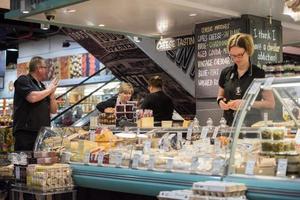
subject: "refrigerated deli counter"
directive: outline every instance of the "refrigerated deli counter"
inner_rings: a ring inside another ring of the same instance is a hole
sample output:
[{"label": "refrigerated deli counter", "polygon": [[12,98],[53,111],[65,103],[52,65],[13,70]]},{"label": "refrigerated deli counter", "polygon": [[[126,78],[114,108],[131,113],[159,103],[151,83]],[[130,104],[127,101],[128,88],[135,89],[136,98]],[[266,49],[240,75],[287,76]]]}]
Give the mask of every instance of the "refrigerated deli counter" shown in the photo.
[{"label": "refrigerated deli counter", "polygon": [[[81,187],[156,196],[160,191],[191,188],[193,182],[210,180],[229,181],[245,183],[248,189],[247,194],[247,199],[300,199],[300,137],[299,116],[300,78],[276,78],[258,79],[253,82],[243,99],[243,105],[236,111],[233,127],[227,127],[223,119],[214,125],[209,118],[206,126],[200,126],[195,119],[188,128],[175,127],[167,128],[158,127],[152,128],[117,128],[110,126],[99,125],[96,129],[85,130],[73,127],[57,128],[46,128],[41,131],[37,139],[35,147],[36,150],[54,150],[60,152],[64,161],[71,163],[75,184]],[[271,93],[276,103],[274,110],[260,110],[253,120],[254,103],[266,92]],[[245,127],[249,120],[253,122],[251,126]]]}]

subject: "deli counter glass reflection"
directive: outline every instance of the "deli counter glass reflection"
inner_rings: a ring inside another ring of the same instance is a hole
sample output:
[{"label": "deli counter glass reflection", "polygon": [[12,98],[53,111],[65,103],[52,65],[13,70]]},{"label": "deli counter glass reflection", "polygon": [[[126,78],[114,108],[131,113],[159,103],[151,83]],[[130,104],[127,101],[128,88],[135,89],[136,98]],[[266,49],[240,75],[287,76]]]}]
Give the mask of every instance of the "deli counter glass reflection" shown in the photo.
[{"label": "deli counter glass reflection", "polygon": [[[245,95],[243,99],[243,104],[237,111],[233,124],[233,140],[228,172],[231,175],[267,176],[274,176],[294,179],[299,177],[300,170],[299,143],[299,126],[300,122],[299,118],[300,100],[300,77],[294,77],[292,78],[277,78],[255,79]],[[264,92],[268,92],[273,95],[275,103],[274,109],[262,109],[258,110],[253,107],[255,103]],[[247,133],[243,128],[247,124],[257,130],[255,135]],[[253,119],[253,113],[259,114]]]}]

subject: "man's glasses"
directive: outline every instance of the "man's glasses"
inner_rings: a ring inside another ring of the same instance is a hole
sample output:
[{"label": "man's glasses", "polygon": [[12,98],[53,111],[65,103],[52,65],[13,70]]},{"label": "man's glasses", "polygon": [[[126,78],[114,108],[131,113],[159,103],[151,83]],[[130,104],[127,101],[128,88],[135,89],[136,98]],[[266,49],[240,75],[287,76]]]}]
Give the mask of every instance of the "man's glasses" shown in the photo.
[{"label": "man's glasses", "polygon": [[246,51],[246,49],[244,52],[236,55],[233,55],[229,54],[230,58],[233,59],[241,59],[244,55]]}]

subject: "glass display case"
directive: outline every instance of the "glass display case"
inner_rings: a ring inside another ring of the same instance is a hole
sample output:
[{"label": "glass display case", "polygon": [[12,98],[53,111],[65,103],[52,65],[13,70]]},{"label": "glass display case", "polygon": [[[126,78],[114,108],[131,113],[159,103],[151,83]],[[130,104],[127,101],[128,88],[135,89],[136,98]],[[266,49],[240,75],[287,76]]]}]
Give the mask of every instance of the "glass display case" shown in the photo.
[{"label": "glass display case", "polygon": [[226,164],[229,157],[228,145],[230,140],[227,136],[229,131],[228,127],[219,127],[207,126],[201,127],[198,125],[192,124],[188,129],[179,127],[165,128],[158,127],[145,129],[133,127],[124,129],[116,128],[108,128],[104,126],[99,127],[95,130],[84,130],[80,128],[68,127],[70,128],[46,128],[41,131],[35,145],[35,150],[42,151],[49,150],[62,151],[63,159],[75,164],[83,164],[95,166],[129,168],[143,170],[177,172],[210,175],[224,175]]},{"label": "glass display case", "polygon": [[[229,175],[248,175],[254,177],[261,177],[268,176],[295,179],[299,180],[300,164],[299,146],[300,142],[299,138],[300,130],[299,110],[300,108],[300,77],[286,78],[276,78],[270,77],[265,79],[255,79],[245,95],[242,104],[236,113],[233,125],[233,140],[229,165],[228,172]],[[267,94],[274,100],[275,104],[274,108],[268,109],[257,109],[258,105]],[[256,134],[251,134],[243,128],[246,124],[255,129]]]}]

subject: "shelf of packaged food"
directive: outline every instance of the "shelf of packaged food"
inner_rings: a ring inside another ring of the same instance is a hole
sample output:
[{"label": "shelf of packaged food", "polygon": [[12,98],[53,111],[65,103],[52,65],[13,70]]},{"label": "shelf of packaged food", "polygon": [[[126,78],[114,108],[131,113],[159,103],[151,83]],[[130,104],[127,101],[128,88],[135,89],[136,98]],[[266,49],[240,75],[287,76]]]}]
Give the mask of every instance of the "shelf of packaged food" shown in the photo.
[{"label": "shelf of packaged food", "polygon": [[150,171],[139,170],[124,168],[104,167],[73,164],[71,165],[73,172],[73,178],[77,186],[96,189],[106,190],[136,194],[140,194],[145,195],[154,196],[158,195],[160,191],[165,190],[173,190],[191,188],[193,183],[198,181],[217,180],[221,180],[221,176],[213,176],[193,174],[181,173],[168,172]]}]

